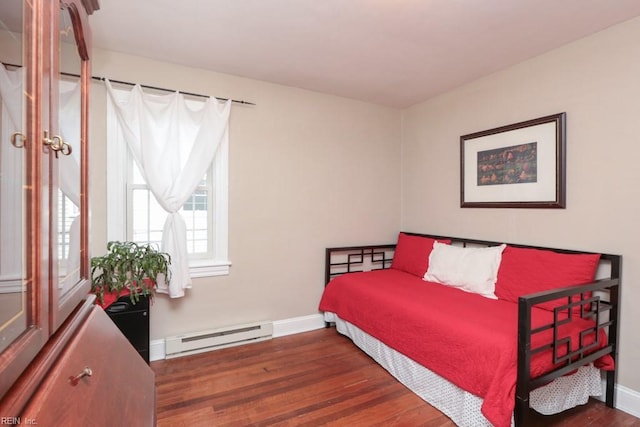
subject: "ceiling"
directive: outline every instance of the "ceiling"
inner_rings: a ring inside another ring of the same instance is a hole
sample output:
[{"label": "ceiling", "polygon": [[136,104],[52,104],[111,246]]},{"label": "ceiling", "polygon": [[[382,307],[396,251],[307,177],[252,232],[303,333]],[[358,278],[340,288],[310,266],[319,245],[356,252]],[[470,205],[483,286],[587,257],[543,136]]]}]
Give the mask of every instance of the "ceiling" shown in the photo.
[{"label": "ceiling", "polygon": [[100,0],[100,9],[91,18],[94,46],[139,56],[341,96],[398,108],[408,107],[451,89],[621,22],[640,15],[640,0],[263,0]]}]

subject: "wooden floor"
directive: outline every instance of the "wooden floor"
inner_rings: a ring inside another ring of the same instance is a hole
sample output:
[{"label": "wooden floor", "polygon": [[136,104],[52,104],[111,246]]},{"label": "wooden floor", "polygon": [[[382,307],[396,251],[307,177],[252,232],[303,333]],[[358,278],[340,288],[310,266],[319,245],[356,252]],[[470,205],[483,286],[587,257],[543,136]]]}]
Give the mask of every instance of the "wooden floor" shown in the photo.
[{"label": "wooden floor", "polygon": [[[158,426],[390,426],[409,426],[450,427],[456,425],[440,412],[426,403],[408,390],[347,339],[331,328],[278,338],[267,341],[175,359],[152,362],[151,366],[156,375]],[[535,416],[535,426],[613,426],[640,427],[640,420],[621,411],[610,409],[600,402],[594,400],[588,404],[554,417]]]}]

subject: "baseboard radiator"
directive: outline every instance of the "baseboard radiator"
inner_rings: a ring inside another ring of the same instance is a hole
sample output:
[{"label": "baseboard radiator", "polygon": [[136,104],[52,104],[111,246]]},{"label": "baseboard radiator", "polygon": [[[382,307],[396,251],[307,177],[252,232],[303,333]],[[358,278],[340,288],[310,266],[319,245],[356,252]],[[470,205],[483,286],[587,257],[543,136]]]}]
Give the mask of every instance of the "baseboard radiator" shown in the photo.
[{"label": "baseboard radiator", "polygon": [[262,322],[239,325],[180,335],[166,338],[165,343],[165,354],[167,359],[224,348],[255,342],[262,341],[272,338],[273,332],[273,324],[270,320]]}]

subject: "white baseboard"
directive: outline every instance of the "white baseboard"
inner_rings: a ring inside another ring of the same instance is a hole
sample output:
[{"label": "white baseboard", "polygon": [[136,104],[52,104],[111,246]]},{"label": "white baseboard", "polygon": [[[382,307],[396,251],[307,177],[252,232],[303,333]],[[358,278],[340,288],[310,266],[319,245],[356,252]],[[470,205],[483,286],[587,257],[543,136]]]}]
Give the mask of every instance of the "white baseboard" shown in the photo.
[{"label": "white baseboard", "polygon": [[616,409],[618,409],[628,413],[636,417],[640,418],[640,392],[633,390],[621,385],[616,385],[616,394],[615,403]]},{"label": "white baseboard", "polygon": [[[615,390],[615,408],[630,414],[636,417],[640,418],[640,392],[639,392],[616,383]],[[606,400],[606,378],[603,373],[601,385],[602,392],[601,396],[594,396],[595,399],[605,402]]]},{"label": "white baseboard", "polygon": [[156,340],[152,340],[150,343],[150,348],[149,357],[150,361],[164,360],[166,358],[165,349],[165,339],[160,339]]},{"label": "white baseboard", "polygon": [[325,327],[324,319],[322,314],[316,314],[305,316],[275,321],[273,323],[273,338],[320,329]]},{"label": "white baseboard", "polygon": [[[316,314],[312,315],[304,316],[293,318],[278,320],[273,322],[273,338],[305,332],[323,328],[325,325],[322,314]],[[162,360],[166,358],[165,349],[165,339],[159,339],[150,341],[150,361]]]}]

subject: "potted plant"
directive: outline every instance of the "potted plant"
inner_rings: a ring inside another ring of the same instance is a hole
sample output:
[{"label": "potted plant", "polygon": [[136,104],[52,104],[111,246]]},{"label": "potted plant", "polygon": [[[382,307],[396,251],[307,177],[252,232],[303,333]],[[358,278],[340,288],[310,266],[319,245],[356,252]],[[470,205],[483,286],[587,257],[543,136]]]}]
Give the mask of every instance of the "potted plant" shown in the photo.
[{"label": "potted plant", "polygon": [[153,297],[158,276],[162,275],[168,284],[170,277],[169,266],[171,261],[169,255],[156,249],[150,245],[137,244],[133,242],[126,242],[112,241],[107,244],[107,253],[102,256],[91,257],[91,273],[92,281],[91,292],[97,295],[99,303],[104,307],[109,306],[105,302],[105,297],[112,302],[116,300],[122,295],[130,295],[131,302],[134,304],[139,301],[141,295],[151,298]]}]

